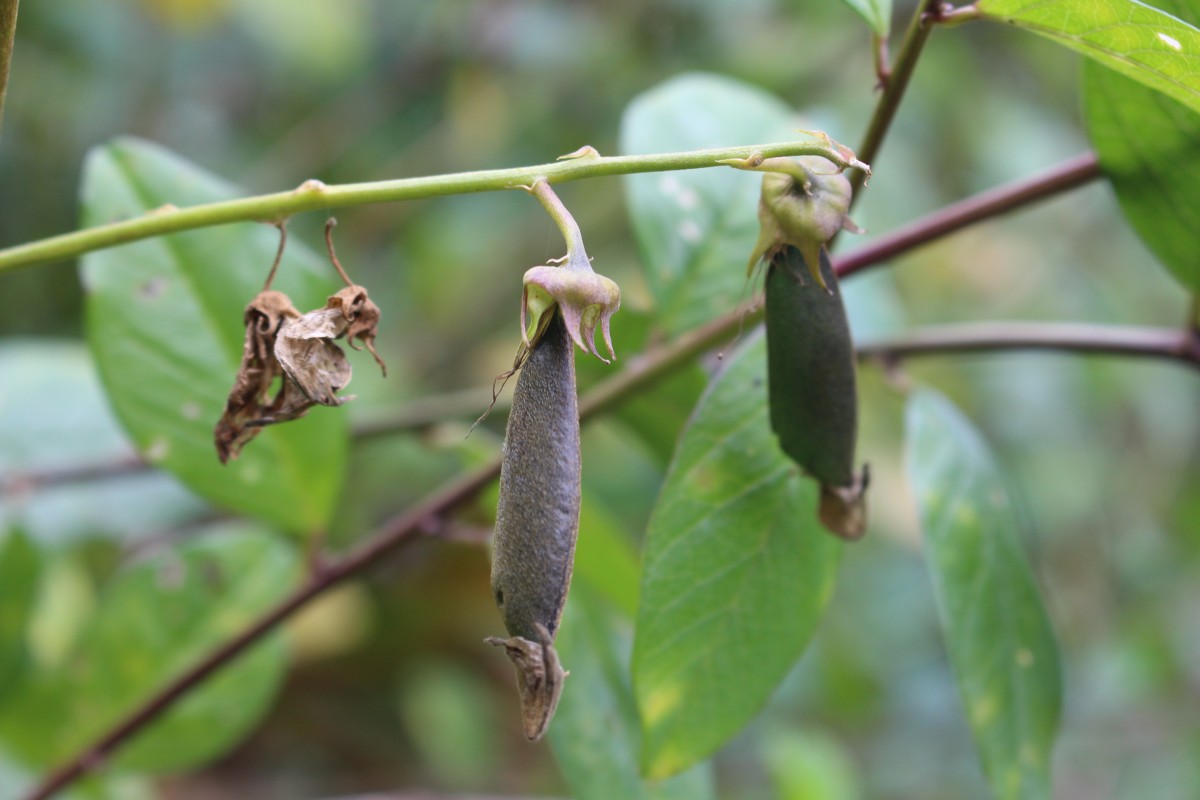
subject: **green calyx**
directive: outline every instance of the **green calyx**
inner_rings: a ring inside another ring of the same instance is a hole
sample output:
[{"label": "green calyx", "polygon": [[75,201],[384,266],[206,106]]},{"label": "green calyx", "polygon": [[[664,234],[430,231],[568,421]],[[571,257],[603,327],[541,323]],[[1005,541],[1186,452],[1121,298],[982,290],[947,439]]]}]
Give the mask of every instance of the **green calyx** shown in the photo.
[{"label": "green calyx", "polygon": [[857,228],[848,216],[852,195],[851,183],[844,173],[846,166],[868,169],[847,150],[838,161],[819,156],[789,157],[751,160],[730,164],[739,168],[764,172],[758,212],[760,232],[749,261],[748,273],[763,260],[769,260],[789,245],[799,250],[811,275],[818,285],[829,290],[820,272],[820,253],[827,243],[842,229],[858,232]]},{"label": "green calyx", "polygon": [[[524,275],[521,311],[522,339],[527,350],[540,338],[552,317],[556,307],[560,310],[569,336],[578,347],[607,363],[615,357],[610,328],[610,319],[620,307],[620,290],[616,282],[593,271],[577,224],[546,182],[541,179],[528,189],[544,206],[561,230],[567,243],[567,254],[562,259],[528,269]],[[595,342],[598,326],[610,358],[601,355]]]}]

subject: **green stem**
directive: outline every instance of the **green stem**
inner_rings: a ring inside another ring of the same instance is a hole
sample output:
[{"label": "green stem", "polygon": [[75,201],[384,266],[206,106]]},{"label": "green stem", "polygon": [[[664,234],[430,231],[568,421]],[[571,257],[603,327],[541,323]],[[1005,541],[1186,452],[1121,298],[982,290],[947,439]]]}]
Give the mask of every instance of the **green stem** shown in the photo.
[{"label": "green stem", "polygon": [[159,235],[236,222],[255,221],[275,223],[300,212],[457,194],[513,189],[532,185],[539,180],[554,183],[604,176],[697,169],[723,166],[722,161],[763,157],[818,155],[837,161],[842,156],[833,146],[811,140],[658,154],[610,157],[584,156],[542,165],[330,186],[311,179],[293,190],[178,209],[157,209],[129,220],[98,226],[0,250],[0,273],[28,266],[76,257],[88,252]]},{"label": "green stem", "polygon": [[576,221],[546,180],[538,179],[528,190],[536,197],[558,227],[566,243],[567,253],[564,265],[570,267],[580,258],[585,265],[589,263],[580,227]]},{"label": "green stem", "polygon": [[0,122],[2,124],[4,103],[9,76],[11,60],[14,46],[19,0],[0,0]]},{"label": "green stem", "polygon": [[[915,11],[896,58],[892,65],[862,143],[856,153],[859,159],[869,164],[873,163],[895,116],[913,73],[917,62],[932,29],[932,21],[938,18],[940,0],[922,0]],[[853,191],[852,204],[856,200],[867,177],[866,173],[855,169],[850,176]]]}]

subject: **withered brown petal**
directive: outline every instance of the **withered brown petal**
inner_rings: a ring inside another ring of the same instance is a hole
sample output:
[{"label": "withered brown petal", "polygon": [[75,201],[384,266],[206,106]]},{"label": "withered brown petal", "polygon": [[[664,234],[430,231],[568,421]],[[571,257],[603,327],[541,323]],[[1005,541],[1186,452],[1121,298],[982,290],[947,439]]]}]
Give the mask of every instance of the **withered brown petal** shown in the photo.
[{"label": "withered brown petal", "polygon": [[257,295],[244,311],[245,335],[242,360],[227,401],[225,410],[214,431],[214,439],[220,461],[224,464],[239,454],[243,446],[258,433],[257,420],[262,417],[273,380],[282,373],[274,352],[274,347],[280,326],[286,321],[300,316],[285,293],[274,291],[265,291]]},{"label": "withered brown petal", "polygon": [[341,308],[327,306],[285,323],[280,330],[275,342],[274,353],[284,371],[310,401],[329,406],[337,406],[348,400],[335,395],[351,381],[352,371],[344,352],[332,341],[345,334],[350,322],[343,314]]},{"label": "withered brown petal", "polygon": [[386,365],[376,351],[374,341],[377,335],[377,328],[381,313],[379,308],[369,297],[366,288],[356,285],[350,285],[329,298],[327,307],[340,308],[350,323],[346,331],[348,345],[355,350],[362,349],[355,345],[354,340],[361,340],[379,365],[386,378]]}]

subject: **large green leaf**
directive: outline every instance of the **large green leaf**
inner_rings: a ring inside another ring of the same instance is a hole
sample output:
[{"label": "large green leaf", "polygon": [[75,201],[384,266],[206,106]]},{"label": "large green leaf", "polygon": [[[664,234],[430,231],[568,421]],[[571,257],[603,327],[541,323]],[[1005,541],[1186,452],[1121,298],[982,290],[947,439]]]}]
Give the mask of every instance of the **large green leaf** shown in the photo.
[{"label": "large green leaf", "polygon": [[[685,330],[733,308],[746,289],[745,265],[758,234],[757,205],[761,176],[732,169],[706,169],[681,172],[627,176],[625,185],[631,218],[642,252],[648,283],[657,305],[661,325],[673,332]],[[798,125],[791,111],[778,99],[752,86],[716,75],[693,74],[676,77],[636,97],[626,109],[621,126],[621,152],[637,154],[794,140]]]},{"label": "large green leaf", "polygon": [[40,553],[22,532],[15,530],[6,532],[0,527],[0,708],[27,664],[27,626],[33,607],[41,561]]},{"label": "large green leaf", "polygon": [[840,549],[836,540],[821,531],[816,518],[815,488],[781,451],[767,422],[765,341],[761,335],[738,352],[701,401],[683,437],[650,522],[644,552],[643,574],[633,660],[634,682],[644,730],[642,767],[652,778],[672,774],[709,755],[758,713],[807,645],[832,590]]},{"label": "large green leaf", "polygon": [[[1200,230],[1200,114],[1160,93],[1091,62],[1084,68],[1087,127],[1102,167],[1111,182],[1125,216],[1146,244],[1181,283],[1193,291],[1200,291],[1200,259],[1197,255],[1196,233]],[[1157,0],[1180,18],[1192,21],[1200,20],[1200,0]]]},{"label": "large green leaf", "polygon": [[990,783],[998,798],[1049,798],[1051,790],[1050,757],[1059,722],[1061,703],[1061,677],[1056,641],[1032,575],[1021,551],[1022,522],[985,442],[956,408],[935,392],[921,391],[911,397],[907,412],[907,469],[920,513],[924,540],[949,656]]},{"label": "large green leaf", "polygon": [[1134,0],[979,0],[975,7],[986,17],[1013,24],[1050,38],[1183,103],[1195,111],[1200,111],[1200,30],[1165,12]]},{"label": "large green leaf", "polygon": [[[109,586],[71,653],[58,668],[31,675],[8,704],[0,708],[0,739],[29,767],[44,767],[72,756],[213,649],[240,631],[293,586],[298,562],[290,545],[264,531],[206,531],[205,535],[120,573]],[[138,771],[175,771],[197,766],[221,754],[244,736],[266,711],[283,675],[286,661],[281,638],[272,635],[192,691],[160,719],[146,727],[117,754],[115,764]]]},{"label": "large green leaf", "polygon": [[[346,452],[345,411],[318,407],[300,421],[266,428],[229,466],[220,465],[213,444],[213,432],[240,361],[244,331],[242,308],[260,291],[278,241],[276,231],[264,225],[245,223],[165,236],[86,255],[82,264],[89,341],[113,409],[142,454],[212,501],[298,531],[311,531],[326,525],[341,486]],[[190,205],[237,196],[237,189],[156,146],[136,140],[122,139],[93,150],[88,157],[83,184],[84,224],[92,225],[145,213],[167,204]],[[296,241],[290,244],[274,288],[287,292],[301,312],[324,305],[326,295],[336,288],[321,261]]]},{"label": "large green leaf", "polygon": [[844,0],[844,2],[862,16],[876,34],[881,37],[887,37],[890,29],[892,10],[892,0]]},{"label": "large green leaf", "polygon": [[[133,449],[105,405],[104,396],[91,359],[81,342],[29,340],[0,344],[0,458],[0,469],[11,477],[115,464],[133,457]],[[0,491],[0,523],[18,526],[41,547],[61,546],[85,537],[109,536],[124,538],[175,527],[213,511],[171,476],[154,469],[117,476],[110,474],[95,479],[41,483],[26,491]]]},{"label": "large green leaf", "polygon": [[603,603],[583,587],[575,587],[567,605],[556,646],[563,663],[570,672],[549,736],[556,758],[576,800],[704,800],[715,796],[711,770],[706,764],[666,781],[650,783],[640,777],[638,767],[638,745],[640,738],[637,713],[629,680],[629,641],[627,629]]}]

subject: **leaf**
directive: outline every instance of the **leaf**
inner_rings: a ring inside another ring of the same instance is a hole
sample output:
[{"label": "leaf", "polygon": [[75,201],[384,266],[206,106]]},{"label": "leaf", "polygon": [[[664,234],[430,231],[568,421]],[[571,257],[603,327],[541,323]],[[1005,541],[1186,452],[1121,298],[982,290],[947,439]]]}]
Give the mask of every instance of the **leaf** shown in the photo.
[{"label": "leaf", "polygon": [[41,554],[21,531],[15,530],[6,533],[0,528],[0,707],[26,667],[27,659],[27,628],[34,603],[41,562]]},{"label": "leaf", "polygon": [[974,6],[984,17],[1006,22],[1050,38],[1179,101],[1195,111],[1200,111],[1200,30],[1163,11],[1133,0],[980,0]]},{"label": "leaf", "polygon": [[816,518],[815,488],[781,451],[769,426],[765,390],[765,339],[758,337],[740,351],[702,399],[684,435],[651,518],[644,548],[642,584],[633,658],[634,685],[645,732],[641,765],[650,778],[671,775],[708,756],[747,723],[762,707],[805,648],[832,590],[841,545],[821,531]]},{"label": "leaf", "polygon": [[[172,473],[193,490],[216,503],[296,531],[309,532],[328,523],[341,485],[347,449],[345,414],[319,409],[301,421],[266,429],[236,461],[222,467],[215,452],[212,434],[241,361],[244,329],[242,309],[259,292],[278,243],[277,232],[264,225],[244,223],[172,235],[87,254],[82,263],[89,342],[113,409],[144,457]],[[157,146],[133,139],[120,139],[90,152],[83,182],[84,224],[92,225],[160,209],[164,204],[191,205],[237,196],[238,190]],[[285,254],[275,286],[289,295],[299,309],[322,307],[334,284],[327,280],[321,260],[294,241]]]},{"label": "leaf", "polygon": [[[733,308],[746,293],[744,265],[758,235],[757,206],[761,176],[732,169],[706,169],[682,172],[627,176],[624,181],[632,223],[642,251],[647,281],[658,308],[661,324],[670,332],[684,331]],[[795,137],[796,119],[788,107],[776,98],[752,86],[713,74],[689,74],[669,80],[635,98],[623,113],[620,150],[627,155],[788,140]]]},{"label": "leaf", "polygon": [[1050,758],[1061,711],[1061,677],[1056,642],[1033,577],[1021,551],[1022,522],[987,445],[964,417],[943,397],[929,390],[913,394],[907,409],[907,469],[921,517],[923,535],[946,643],[963,702],[993,791],[998,798],[1045,798],[1050,796]]},{"label": "leaf", "polygon": [[626,530],[603,505],[599,498],[589,495],[585,487],[580,518],[580,532],[576,547],[573,580],[584,582],[611,601],[624,613],[631,618],[636,614],[638,585],[640,574],[638,554]]},{"label": "leaf", "polygon": [[[0,738],[29,766],[44,767],[73,756],[161,688],[241,630],[278,599],[293,583],[297,562],[291,547],[270,533],[242,528],[234,531],[206,531],[204,536],[118,574],[111,582],[73,650],[58,669],[41,671],[21,687],[13,702],[0,709]],[[184,770],[212,760],[240,740],[265,713],[283,676],[286,662],[281,639],[273,635],[231,663],[131,739],[115,756],[115,764],[130,770],[161,772]]]},{"label": "leaf", "polygon": [[[1089,134],[1103,170],[1111,182],[1124,215],[1145,244],[1185,287],[1200,292],[1200,260],[1196,255],[1195,231],[1200,230],[1200,117],[1194,110],[1126,77],[1089,62],[1084,69],[1085,105]],[[1200,1],[1182,0],[1171,9],[1183,19],[1200,20]]]},{"label": "leaf", "polygon": [[0,494],[0,526],[18,526],[42,548],[60,547],[84,537],[110,536],[120,538],[171,528],[211,512],[211,508],[185,489],[171,476],[151,470],[119,476],[107,475],[103,480],[67,481],[22,489],[22,475],[112,464],[135,457],[134,452],[107,407],[91,359],[81,342],[29,340],[0,345],[0,406],[0,470],[10,482]]},{"label": "leaf", "polygon": [[639,734],[637,713],[629,680],[629,635],[614,613],[594,595],[581,586],[573,590],[557,640],[559,654],[570,673],[549,738],[559,765],[575,800],[711,800],[715,795],[711,769],[706,764],[664,782],[648,783],[639,776],[637,759]]},{"label": "leaf", "polygon": [[856,779],[856,769],[848,753],[834,738],[816,731],[777,730],[763,741],[764,758],[776,789],[776,796],[781,800],[855,800],[863,795]]},{"label": "leaf", "polygon": [[877,36],[886,38],[889,32],[892,14],[892,0],[843,0],[846,4],[858,13],[868,24]]}]

